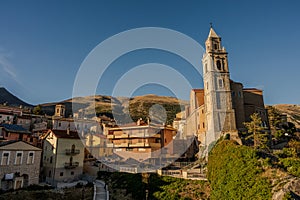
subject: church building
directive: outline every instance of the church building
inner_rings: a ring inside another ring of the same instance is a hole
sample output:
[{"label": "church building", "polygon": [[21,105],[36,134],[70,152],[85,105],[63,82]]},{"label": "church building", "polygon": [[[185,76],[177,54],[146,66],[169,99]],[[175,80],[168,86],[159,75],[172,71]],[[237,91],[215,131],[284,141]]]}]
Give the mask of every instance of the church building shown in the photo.
[{"label": "church building", "polygon": [[231,139],[234,139],[240,142],[238,134],[246,130],[243,124],[245,122],[250,121],[250,116],[255,112],[259,114],[263,122],[262,126],[269,129],[267,112],[264,105],[263,94],[262,90],[254,88],[244,88],[242,83],[235,82],[229,78],[230,76],[228,60],[228,54],[226,50],[222,45],[221,41],[221,37],[217,35],[213,28],[211,26],[208,37],[205,43],[206,50],[202,58],[204,89],[192,89],[190,95],[190,106],[185,112],[186,127],[184,129],[185,135],[196,135],[200,144],[200,147],[204,147],[204,149],[209,150],[209,146],[212,145],[223,135],[230,134]]}]

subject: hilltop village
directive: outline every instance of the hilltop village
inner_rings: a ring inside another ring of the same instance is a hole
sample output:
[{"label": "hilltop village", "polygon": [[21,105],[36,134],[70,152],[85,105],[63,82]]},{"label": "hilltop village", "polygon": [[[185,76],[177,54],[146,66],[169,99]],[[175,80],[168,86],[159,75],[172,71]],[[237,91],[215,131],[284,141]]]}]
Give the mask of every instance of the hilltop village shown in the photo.
[{"label": "hilltop village", "polygon": [[[287,144],[287,139],[272,139],[272,129],[282,130],[278,127],[289,127],[287,115],[281,114],[277,116],[277,129],[270,123],[274,118],[264,104],[263,91],[255,88],[244,88],[243,84],[231,80],[230,76],[227,52],[221,43],[221,39],[211,26],[205,45],[206,51],[202,58],[204,89],[193,89],[190,93],[190,102],[183,112],[177,113],[172,125],[162,124],[151,122],[147,117],[139,119],[132,123],[118,124],[113,118],[102,115],[91,118],[87,117],[82,109],[68,116],[66,112],[66,105],[60,103],[55,105],[53,116],[40,113],[41,108],[37,105],[33,110],[20,107],[15,107],[8,104],[0,106],[0,188],[4,191],[28,187],[28,186],[43,183],[56,187],[66,187],[81,180],[90,181],[101,172],[156,173],[160,175],[168,175],[188,179],[207,180],[205,164],[207,156],[219,139],[226,138],[240,144],[255,145],[256,139],[248,140],[244,139],[251,133],[248,125],[258,118],[260,132],[267,137],[266,144],[273,146]],[[284,132],[281,138],[290,137],[292,133]],[[293,134],[298,131],[294,129]]]}]

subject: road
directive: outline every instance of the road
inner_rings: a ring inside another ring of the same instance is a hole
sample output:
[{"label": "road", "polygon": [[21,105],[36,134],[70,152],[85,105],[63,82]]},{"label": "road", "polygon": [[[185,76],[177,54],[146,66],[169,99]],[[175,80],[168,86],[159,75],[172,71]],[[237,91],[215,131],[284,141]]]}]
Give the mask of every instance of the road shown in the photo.
[{"label": "road", "polygon": [[100,180],[96,180],[94,183],[94,199],[92,200],[109,200],[109,196],[105,182],[104,182]]}]

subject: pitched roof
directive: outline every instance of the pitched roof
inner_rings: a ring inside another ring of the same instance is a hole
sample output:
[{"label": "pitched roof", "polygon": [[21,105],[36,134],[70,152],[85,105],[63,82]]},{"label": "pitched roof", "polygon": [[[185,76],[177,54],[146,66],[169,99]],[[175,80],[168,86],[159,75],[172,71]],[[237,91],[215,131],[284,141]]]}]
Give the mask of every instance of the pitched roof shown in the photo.
[{"label": "pitched roof", "polygon": [[41,151],[41,149],[34,146],[26,142],[22,141],[13,140],[13,141],[0,142],[0,150],[28,150]]},{"label": "pitched roof", "polygon": [[27,130],[20,125],[12,124],[0,124],[0,127],[2,127],[8,132],[15,132],[20,133],[31,134],[31,132]]},{"label": "pitched roof", "polygon": [[60,130],[49,130],[46,137],[52,132],[57,138],[61,138],[76,139],[80,139],[78,132],[74,131]]}]

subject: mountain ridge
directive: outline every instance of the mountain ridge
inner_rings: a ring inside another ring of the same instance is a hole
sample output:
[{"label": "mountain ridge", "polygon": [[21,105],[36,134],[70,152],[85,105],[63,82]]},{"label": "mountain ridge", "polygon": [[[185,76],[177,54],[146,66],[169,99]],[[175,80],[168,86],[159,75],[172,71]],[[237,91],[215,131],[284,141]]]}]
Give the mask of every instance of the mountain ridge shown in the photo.
[{"label": "mountain ridge", "polygon": [[32,105],[28,103],[27,103],[16,96],[9,91],[5,88],[4,87],[0,87],[0,104],[5,104],[13,106],[18,106],[29,107],[33,107],[33,105]]}]

